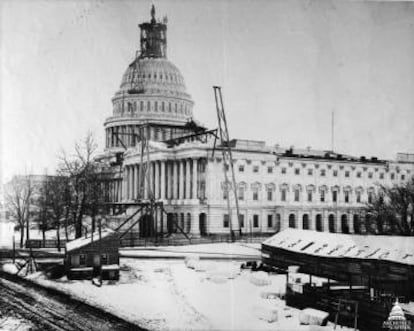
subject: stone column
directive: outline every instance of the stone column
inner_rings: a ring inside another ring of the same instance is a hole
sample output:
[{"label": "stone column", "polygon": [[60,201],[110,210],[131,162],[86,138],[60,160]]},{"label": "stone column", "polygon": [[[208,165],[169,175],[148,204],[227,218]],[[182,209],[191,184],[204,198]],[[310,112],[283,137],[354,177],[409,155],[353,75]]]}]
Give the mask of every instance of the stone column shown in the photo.
[{"label": "stone column", "polygon": [[174,176],[173,174],[174,179],[173,186],[173,199],[177,199],[179,198],[178,193],[179,186],[178,179],[179,178],[178,173],[178,168],[179,166],[178,161],[174,161],[173,164]]},{"label": "stone column", "polygon": [[136,176],[135,171],[135,165],[132,165],[131,168],[131,197],[130,197],[132,200],[135,199],[135,174]]},{"label": "stone column", "polygon": [[349,231],[352,235],[355,231],[354,229],[353,216],[354,214],[352,213],[348,213],[348,221]]},{"label": "stone column", "polygon": [[122,185],[121,192],[122,190],[121,199],[123,201],[127,199],[127,167],[125,166],[124,168],[122,181]]},{"label": "stone column", "polygon": [[186,188],[185,191],[185,199],[190,199],[191,195],[191,168],[190,159],[187,159],[186,162],[185,181]]},{"label": "stone column", "polygon": [[192,199],[197,199],[197,183],[198,179],[197,166],[197,159],[193,159],[192,162]]},{"label": "stone column", "polygon": [[337,211],[336,214],[336,229],[335,229],[337,233],[342,233],[342,225],[341,227],[342,223],[341,212]]},{"label": "stone column", "polygon": [[184,160],[179,160],[179,199],[184,199]]},{"label": "stone column", "polygon": [[149,167],[149,174],[150,186],[150,190],[154,196],[155,193],[154,186],[154,162],[150,162]]},{"label": "stone column", "polygon": [[192,214],[191,212],[191,225],[190,232],[193,237],[198,237],[200,236],[199,221],[199,215],[197,212],[193,212]]},{"label": "stone column", "polygon": [[165,195],[166,190],[165,183],[166,185],[165,176],[165,161],[161,161],[160,168],[161,166],[160,173],[161,171],[160,190],[160,199],[164,199],[166,198]]},{"label": "stone column", "polygon": [[160,162],[156,161],[154,163],[155,173],[155,177],[154,175],[155,181],[155,186],[154,184],[155,189],[154,196],[157,200],[160,196],[159,195],[159,190],[160,176],[159,167],[159,163]]}]

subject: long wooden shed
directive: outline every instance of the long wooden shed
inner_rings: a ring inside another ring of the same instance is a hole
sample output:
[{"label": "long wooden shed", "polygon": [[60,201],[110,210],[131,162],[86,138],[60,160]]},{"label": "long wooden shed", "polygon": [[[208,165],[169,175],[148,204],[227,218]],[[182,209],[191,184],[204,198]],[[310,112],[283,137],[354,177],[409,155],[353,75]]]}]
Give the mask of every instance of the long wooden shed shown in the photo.
[{"label": "long wooden shed", "polygon": [[379,327],[388,314],[396,298],[410,306],[414,306],[410,302],[414,301],[414,237],[362,235],[356,235],[318,232],[309,230],[287,229],[262,242],[262,260],[264,264],[287,270],[289,266],[298,266],[298,272],[327,279],[323,286],[315,286],[311,281],[307,284],[287,284],[287,303],[299,307],[309,306],[334,312],[339,300],[352,300],[359,303],[359,319],[365,329]]}]

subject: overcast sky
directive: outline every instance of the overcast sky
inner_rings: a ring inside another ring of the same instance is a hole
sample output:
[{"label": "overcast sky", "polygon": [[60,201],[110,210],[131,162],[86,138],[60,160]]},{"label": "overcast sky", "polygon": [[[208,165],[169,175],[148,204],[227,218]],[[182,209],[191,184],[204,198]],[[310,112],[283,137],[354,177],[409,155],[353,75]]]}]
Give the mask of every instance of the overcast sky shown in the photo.
[{"label": "overcast sky", "polygon": [[[397,152],[414,152],[414,2],[335,1],[181,1],[155,1],[158,18],[168,15],[168,57],[182,72],[188,89],[195,102],[194,116],[208,127],[217,127],[212,85],[222,85],[231,138],[265,140],[268,144],[325,149],[331,149],[331,112],[335,111],[335,150],[342,153],[393,158]],[[104,144],[103,122],[112,112],[111,98],[118,87],[123,73],[134,56],[139,40],[138,23],[148,20],[151,1],[0,1],[1,81],[1,162],[5,179],[16,173],[52,173],[56,164],[56,157],[60,149],[71,150],[75,140],[84,137],[88,130],[94,132],[101,148]]]}]

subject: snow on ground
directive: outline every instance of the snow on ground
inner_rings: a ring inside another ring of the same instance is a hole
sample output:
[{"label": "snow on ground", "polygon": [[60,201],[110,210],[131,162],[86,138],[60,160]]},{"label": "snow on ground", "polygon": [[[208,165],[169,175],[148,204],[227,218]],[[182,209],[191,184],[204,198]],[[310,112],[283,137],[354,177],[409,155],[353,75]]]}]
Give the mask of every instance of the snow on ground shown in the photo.
[{"label": "snow on ground", "polygon": [[17,331],[26,331],[33,330],[33,325],[29,322],[19,318],[11,316],[1,316],[0,314],[0,330],[3,331],[12,331],[10,330]]},{"label": "snow on ground", "polygon": [[[102,287],[96,287],[89,281],[70,281],[65,277],[58,280],[49,280],[39,272],[28,277],[44,285],[60,289],[80,299],[109,311],[127,320],[151,330],[289,330],[293,331],[310,330],[308,326],[299,326],[299,310],[286,306],[282,299],[264,299],[261,294],[267,291],[284,294],[286,275],[270,275],[271,286],[256,286],[250,280],[253,273],[249,270],[240,271],[238,262],[230,261],[197,261],[197,269],[189,269],[183,260],[153,260],[123,259],[121,264],[120,281],[111,283],[106,281]],[[278,322],[269,323],[256,317],[257,307],[264,307],[278,308]],[[330,326],[321,330],[331,330]]]},{"label": "snow on ground", "polygon": [[203,258],[238,258],[251,259],[253,260],[261,258],[260,244],[229,243],[212,243],[210,244],[187,245],[179,246],[144,247],[136,248],[127,248],[121,249],[121,256],[126,257],[156,257],[160,258],[165,257],[170,257],[183,258],[190,254],[197,254]]}]

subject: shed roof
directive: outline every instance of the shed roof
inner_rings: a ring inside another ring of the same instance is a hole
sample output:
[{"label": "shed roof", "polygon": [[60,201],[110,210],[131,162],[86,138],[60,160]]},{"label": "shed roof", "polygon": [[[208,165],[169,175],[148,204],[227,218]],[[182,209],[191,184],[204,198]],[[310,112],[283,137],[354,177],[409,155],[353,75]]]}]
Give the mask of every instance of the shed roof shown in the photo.
[{"label": "shed roof", "polygon": [[290,229],[286,229],[267,239],[262,244],[295,252],[324,257],[338,258],[343,257],[362,259],[371,259],[382,260],[401,263],[409,265],[414,265],[414,237],[390,236],[364,235],[359,235],[319,232],[308,230]]},{"label": "shed roof", "polygon": [[[85,237],[82,237],[66,243],[66,251],[69,252],[86,246],[90,244],[99,240],[99,232],[97,231]],[[101,231],[101,239],[107,238],[111,235],[116,233],[112,230],[108,229]]]}]

